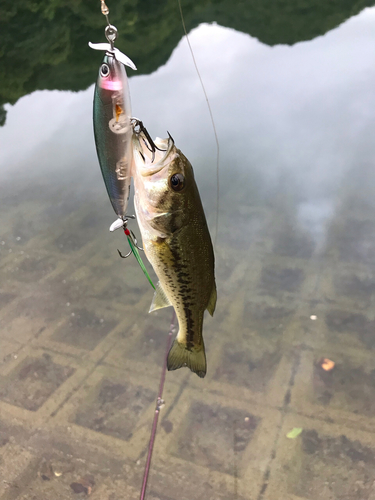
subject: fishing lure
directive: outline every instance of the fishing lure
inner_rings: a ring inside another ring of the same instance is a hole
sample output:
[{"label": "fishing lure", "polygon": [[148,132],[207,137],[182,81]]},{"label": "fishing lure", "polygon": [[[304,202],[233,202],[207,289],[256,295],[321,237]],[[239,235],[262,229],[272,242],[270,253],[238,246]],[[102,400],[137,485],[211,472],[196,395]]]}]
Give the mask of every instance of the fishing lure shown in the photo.
[{"label": "fishing lure", "polygon": [[116,214],[122,221],[126,215],[131,181],[132,149],[132,137],[133,131],[131,123],[131,107],[128,81],[125,66],[129,66],[136,71],[136,65],[124,54],[114,47],[114,43],[117,37],[117,29],[109,23],[108,17],[109,9],[102,0],[102,12],[106,17],[108,25],[105,30],[105,34],[109,43],[88,43],[92,49],[105,51],[105,55],[100,67],[94,95],[93,117],[95,141],[98,158],[102,174],[111,203]]},{"label": "fishing lure", "polygon": [[117,29],[110,23],[108,18],[109,10],[104,0],[101,0],[101,10],[107,21],[105,33],[108,43],[88,44],[92,49],[105,51],[105,55],[99,71],[94,94],[93,118],[96,149],[101,170],[109,198],[118,218],[110,227],[111,232],[122,227],[127,238],[131,250],[125,257],[118,251],[120,256],[126,259],[132,252],[151,285],[155,289],[151,279],[143,263],[138,250],[143,250],[137,243],[135,236],[127,227],[128,220],[136,217],[126,214],[129,197],[131,181],[131,170],[133,158],[132,140],[134,121],[131,116],[131,107],[128,81],[125,66],[129,66],[136,71],[136,65],[124,54],[113,46],[117,36]]}]

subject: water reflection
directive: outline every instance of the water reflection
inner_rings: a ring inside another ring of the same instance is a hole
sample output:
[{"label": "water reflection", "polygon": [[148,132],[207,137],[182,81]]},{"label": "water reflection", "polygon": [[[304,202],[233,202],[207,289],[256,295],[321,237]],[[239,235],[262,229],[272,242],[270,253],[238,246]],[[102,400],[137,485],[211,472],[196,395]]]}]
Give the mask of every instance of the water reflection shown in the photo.
[{"label": "water reflection", "polygon": [[[311,42],[299,43],[293,47],[281,46],[269,48],[250,36],[217,26],[203,25],[191,33],[191,40],[213,109],[221,145],[222,208],[227,208],[234,196],[242,196],[239,181],[250,189],[245,196],[253,196],[251,184],[244,181],[250,176],[258,177],[256,191],[263,190],[262,196],[273,197],[279,190],[290,192],[291,197],[298,195],[297,217],[306,228],[310,227],[316,238],[321,239],[319,224],[333,212],[332,204],[344,175],[353,165],[370,160],[372,152],[373,109],[374,99],[372,88],[375,77],[373,39],[374,9],[367,9],[337,29]],[[22,178],[37,177],[42,170],[53,184],[53,177],[70,179],[76,184],[85,185],[94,179],[100,183],[94,156],[91,119],[92,88],[77,94],[66,92],[37,92],[23,98],[13,107],[8,106],[8,123],[0,132],[2,158],[0,174],[3,178],[18,170],[17,185],[22,185]],[[178,145],[192,161],[201,184],[207,188],[214,180],[215,147],[210,123],[204,100],[185,40],[181,40],[167,64],[150,76],[134,76],[130,82],[134,116],[140,116],[153,135],[166,135],[166,129],[172,133]]]},{"label": "water reflection", "polygon": [[[0,126],[4,124],[6,118],[2,104],[9,102],[14,103],[22,96],[35,90],[51,89],[70,90],[83,90],[92,82],[96,66],[95,56],[87,50],[87,40],[101,40],[104,21],[97,5],[96,10],[92,3],[83,1],[78,4],[57,0],[52,3],[33,3],[20,1],[10,6],[4,7],[0,22],[2,49],[0,64]],[[366,6],[372,5],[372,0],[364,0],[350,5],[345,2],[327,3],[323,0],[315,0],[314,5],[308,7],[300,0],[288,0],[284,5],[270,4],[266,9],[255,0],[246,0],[236,5],[229,0],[201,0],[193,3],[183,2],[185,23],[189,31],[202,22],[214,22],[250,34],[270,45],[281,43],[292,44],[302,40],[309,40],[335,27]],[[137,62],[139,73],[150,73],[166,62],[182,35],[179,9],[176,0],[148,1],[119,0],[110,6],[110,19],[120,32],[119,49],[130,53]]]}]

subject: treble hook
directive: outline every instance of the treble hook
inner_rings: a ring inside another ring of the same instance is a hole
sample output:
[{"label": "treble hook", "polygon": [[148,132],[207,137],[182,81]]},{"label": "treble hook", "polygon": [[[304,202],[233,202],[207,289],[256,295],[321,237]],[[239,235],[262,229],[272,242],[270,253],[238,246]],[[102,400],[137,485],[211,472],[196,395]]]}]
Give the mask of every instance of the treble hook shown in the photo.
[{"label": "treble hook", "polygon": [[[132,118],[131,120],[135,133],[139,134],[142,132],[145,136],[147,140],[147,141],[142,137],[143,142],[147,148],[152,154],[152,158],[151,162],[152,164],[155,158],[155,154],[156,150],[161,151],[166,151],[166,149],[162,149],[157,147],[151,137],[144,125],[142,121],[136,118]],[[138,131],[135,130],[136,127],[140,127]]]},{"label": "treble hook", "polygon": [[[132,241],[135,247],[139,250],[144,251],[144,249],[138,245],[137,239],[133,231],[128,229],[127,226],[128,219],[124,217],[123,222],[123,229],[126,235],[131,238]],[[118,252],[120,257],[124,259],[129,257],[132,253],[132,249],[125,255],[123,255],[121,251],[117,249]],[[135,218],[135,216],[126,216],[130,218]],[[126,230],[127,231],[129,232],[127,234]]]},{"label": "treble hook", "polygon": [[124,259],[128,257],[132,254],[132,250],[129,251],[127,255],[126,253],[125,257],[119,249],[117,249],[119,256]]},{"label": "treble hook", "polygon": [[132,230],[130,230],[133,240],[133,242],[138,249],[142,251],[144,251],[144,249],[138,245],[137,239],[136,239],[135,235]]},{"label": "treble hook", "polygon": [[[155,291],[155,287],[143,262],[139,254],[138,250],[144,250],[138,245],[137,240],[133,232],[127,228],[128,218],[124,218],[120,218],[112,224],[111,229],[112,231],[121,227],[123,227],[124,232],[128,240],[131,249],[129,253],[125,256],[117,249],[118,253],[121,258],[127,258],[133,253],[135,257],[143,272],[147,278],[150,284]],[[132,217],[131,215],[127,217]]]}]

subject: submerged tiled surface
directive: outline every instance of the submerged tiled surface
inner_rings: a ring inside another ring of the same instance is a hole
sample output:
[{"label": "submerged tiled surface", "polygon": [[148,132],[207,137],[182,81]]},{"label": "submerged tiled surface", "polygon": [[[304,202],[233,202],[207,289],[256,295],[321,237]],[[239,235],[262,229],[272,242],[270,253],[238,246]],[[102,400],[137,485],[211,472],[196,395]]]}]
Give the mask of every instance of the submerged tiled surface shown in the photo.
[{"label": "submerged tiled surface", "polygon": [[[375,265],[374,206],[356,198],[357,186],[342,196],[334,214],[323,223],[324,240],[315,238],[297,221],[290,207],[270,197],[256,204],[228,189],[228,201],[237,195],[238,205],[220,216],[222,227],[232,227],[230,237],[220,239],[216,252],[219,299],[214,319],[206,317],[204,333],[208,360],[208,375],[203,381],[186,370],[168,373],[148,489],[148,500],[263,500],[295,499],[370,500],[375,498],[375,360]],[[97,205],[72,203],[72,211],[65,207],[55,228],[44,229],[45,212],[37,206],[28,207],[32,232],[27,224],[17,229],[11,205],[3,214],[8,223],[2,228],[0,274],[0,500],[79,499],[87,496],[102,500],[133,499],[139,495],[171,313],[170,309],[147,314],[152,292],[134,261],[117,259],[116,248],[125,244],[122,235],[107,235],[108,220],[100,215],[107,202],[103,196]],[[321,367],[324,357],[336,361],[332,372]],[[285,437],[294,426],[304,430],[295,440]]]}]

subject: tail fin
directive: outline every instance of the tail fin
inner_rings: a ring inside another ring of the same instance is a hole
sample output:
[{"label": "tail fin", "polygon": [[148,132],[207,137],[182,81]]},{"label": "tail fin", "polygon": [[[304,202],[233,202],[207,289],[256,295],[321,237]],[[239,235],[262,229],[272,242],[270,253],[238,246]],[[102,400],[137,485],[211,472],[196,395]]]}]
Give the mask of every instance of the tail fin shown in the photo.
[{"label": "tail fin", "polygon": [[180,343],[176,339],[174,341],[168,355],[167,362],[167,367],[169,371],[177,369],[186,366],[193,372],[197,374],[199,377],[204,378],[206,374],[206,362],[205,349],[203,344],[197,348],[193,348],[192,350],[187,349],[185,345]]}]

